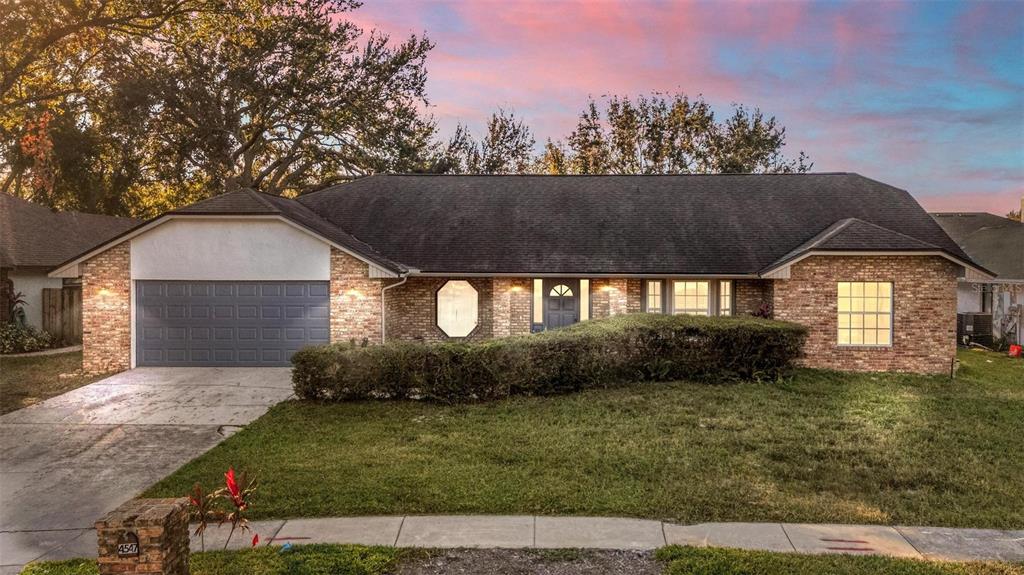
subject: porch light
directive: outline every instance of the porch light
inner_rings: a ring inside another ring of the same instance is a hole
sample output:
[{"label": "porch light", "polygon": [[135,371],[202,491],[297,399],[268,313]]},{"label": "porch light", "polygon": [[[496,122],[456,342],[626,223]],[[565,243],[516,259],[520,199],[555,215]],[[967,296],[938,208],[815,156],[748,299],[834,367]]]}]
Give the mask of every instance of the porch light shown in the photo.
[{"label": "porch light", "polygon": [[347,291],[346,290],[345,295],[355,299],[365,299],[365,295],[357,289],[351,289]]},{"label": "porch light", "polygon": [[512,292],[519,292],[523,291],[523,287],[520,285],[515,285],[510,288],[511,293]]},{"label": "porch light", "polygon": [[101,297],[107,297],[111,295],[112,295],[112,291],[106,288],[102,288],[96,293]]}]

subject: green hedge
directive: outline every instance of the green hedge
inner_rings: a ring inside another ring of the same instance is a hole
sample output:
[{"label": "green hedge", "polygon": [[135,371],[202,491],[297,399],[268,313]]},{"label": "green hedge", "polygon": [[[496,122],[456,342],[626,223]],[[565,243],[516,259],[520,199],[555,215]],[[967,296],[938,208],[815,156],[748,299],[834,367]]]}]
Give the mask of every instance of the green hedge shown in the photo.
[{"label": "green hedge", "polygon": [[445,343],[431,344],[398,342],[364,348],[349,343],[303,349],[293,356],[293,385],[300,398],[336,400],[417,398],[448,403],[502,398],[514,395],[544,395],[564,393],[632,381],[772,379],[791,368],[800,353],[807,329],[795,324],[750,317],[707,317],[636,314],[580,323],[569,328],[527,336],[504,338],[476,343]]}]

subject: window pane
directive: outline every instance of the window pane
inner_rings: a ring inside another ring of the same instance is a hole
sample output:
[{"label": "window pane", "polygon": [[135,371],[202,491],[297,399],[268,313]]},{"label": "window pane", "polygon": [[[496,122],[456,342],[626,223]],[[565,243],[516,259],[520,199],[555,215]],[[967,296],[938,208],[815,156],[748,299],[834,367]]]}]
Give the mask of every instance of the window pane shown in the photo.
[{"label": "window pane", "polygon": [[580,279],[580,295],[579,302],[580,308],[579,313],[580,321],[587,321],[589,318],[589,312],[590,302],[589,304],[590,288],[589,279]]},{"label": "window pane", "polygon": [[837,282],[837,341],[839,345],[890,345],[892,340],[892,284],[888,282]]},{"label": "window pane", "polygon": [[533,279],[533,323],[538,324],[543,323],[543,279]]},{"label": "window pane", "polygon": [[719,311],[720,315],[732,315],[732,281],[728,280],[719,281]]},{"label": "window pane", "polygon": [[573,291],[569,286],[562,284],[558,284],[551,289],[549,295],[555,297],[561,297],[559,296],[569,297],[573,296]]},{"label": "window pane", "polygon": [[702,315],[709,315],[708,281],[673,281],[673,301],[674,313],[679,314]]},{"label": "window pane", "polygon": [[464,337],[470,334],[477,324],[478,314],[478,293],[466,280],[452,280],[445,283],[437,293],[437,325],[447,335],[451,337]]},{"label": "window pane", "polygon": [[646,284],[647,290],[646,310],[651,313],[662,313],[662,280],[648,280]]}]

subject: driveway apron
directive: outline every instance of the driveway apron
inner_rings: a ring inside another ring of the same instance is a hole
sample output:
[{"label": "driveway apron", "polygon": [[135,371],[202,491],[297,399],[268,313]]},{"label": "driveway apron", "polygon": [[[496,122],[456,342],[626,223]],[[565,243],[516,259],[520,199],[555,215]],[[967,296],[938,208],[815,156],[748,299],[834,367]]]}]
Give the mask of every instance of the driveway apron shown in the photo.
[{"label": "driveway apron", "polygon": [[94,521],[195,457],[212,448],[240,426],[249,423],[292,394],[289,368],[140,368],[115,375],[38,404],[0,417],[0,566],[19,565],[41,557],[50,558],[84,529],[91,529]]}]

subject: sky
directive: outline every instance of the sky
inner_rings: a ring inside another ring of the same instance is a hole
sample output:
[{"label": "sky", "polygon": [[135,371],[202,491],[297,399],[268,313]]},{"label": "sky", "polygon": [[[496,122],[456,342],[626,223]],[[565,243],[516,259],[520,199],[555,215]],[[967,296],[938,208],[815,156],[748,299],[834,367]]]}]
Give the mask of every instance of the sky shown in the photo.
[{"label": "sky", "polygon": [[814,171],[851,171],[909,190],[929,211],[988,211],[1000,214],[1019,207],[1024,190],[1024,0],[992,2],[747,2],[475,1],[368,0],[349,16],[366,30],[376,28],[397,40],[424,33],[437,45],[427,59],[429,107],[446,135],[460,122],[480,136],[487,118],[499,106],[522,117],[532,128],[539,143],[568,135],[589,97],[676,92],[703,96],[722,117],[736,104],[760,108],[787,128],[787,156],[806,151],[814,162]]}]

